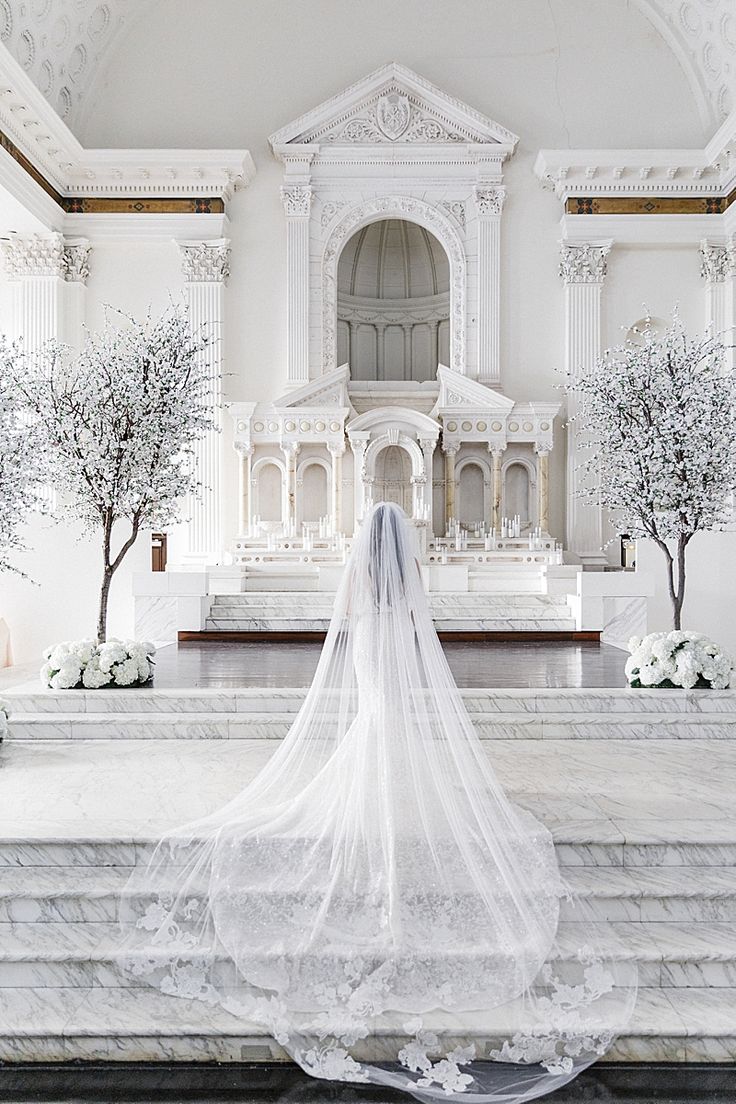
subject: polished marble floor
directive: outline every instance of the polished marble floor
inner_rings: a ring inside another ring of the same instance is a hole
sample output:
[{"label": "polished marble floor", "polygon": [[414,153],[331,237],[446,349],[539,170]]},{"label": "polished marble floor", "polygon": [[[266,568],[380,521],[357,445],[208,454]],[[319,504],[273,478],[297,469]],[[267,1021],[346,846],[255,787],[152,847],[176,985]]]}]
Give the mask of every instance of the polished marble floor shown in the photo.
[{"label": "polished marble floor", "polygon": [[[173,1102],[187,1101],[196,1104],[219,1104],[226,1101],[256,1104],[408,1104],[410,1097],[390,1091],[313,1081],[291,1067],[265,1066],[180,1066],[123,1064],[103,1066],[74,1066],[40,1065],[33,1068],[8,1066],[0,1068],[0,1101],[4,1104],[78,1104]],[[570,1086],[544,1099],[552,1104],[732,1104],[736,1098],[736,1068],[731,1066],[635,1065],[601,1065],[585,1072]]]},{"label": "polished marble floor", "polygon": [[[591,642],[451,642],[443,644],[453,675],[461,687],[612,687],[625,685],[624,666],[627,653],[612,647]],[[303,642],[246,643],[188,642],[161,648],[157,659],[155,683],[156,687],[189,687],[306,686],[311,682],[321,649],[321,643]]]}]

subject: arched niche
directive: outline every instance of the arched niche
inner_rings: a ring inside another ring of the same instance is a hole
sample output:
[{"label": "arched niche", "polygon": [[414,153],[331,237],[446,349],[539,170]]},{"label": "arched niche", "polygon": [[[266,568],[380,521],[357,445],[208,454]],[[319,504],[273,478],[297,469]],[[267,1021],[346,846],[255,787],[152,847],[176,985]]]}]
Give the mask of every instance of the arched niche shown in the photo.
[{"label": "arched niche", "polygon": [[254,504],[253,514],[265,522],[282,522],[287,516],[285,497],[286,475],[284,467],[279,459],[272,457],[263,457],[253,465],[252,480]]},{"label": "arched niche", "polygon": [[502,498],[501,511],[503,517],[512,518],[518,514],[522,532],[536,524],[535,494],[536,488],[536,473],[533,465],[523,458],[515,457],[507,461],[502,470]]},{"label": "arched niche", "polygon": [[[448,317],[441,322],[440,340],[446,343],[447,361],[455,370],[465,373],[467,367],[465,357],[467,266],[464,246],[451,219],[445,215],[439,204],[434,205],[414,197],[387,195],[368,200],[351,208],[330,230],[321,259],[322,275],[322,359],[324,371],[330,371],[340,362],[338,346],[339,332],[346,339],[345,326],[340,327],[338,319],[338,267],[343,250],[351,239],[365,227],[385,221],[408,222],[424,229],[437,241],[446,256],[449,270]],[[368,348],[371,340],[363,320],[361,339]],[[418,346],[423,339],[417,334],[415,341]]]},{"label": "arched niche", "polygon": [[490,470],[488,465],[479,458],[469,457],[460,461],[456,466],[456,516],[463,526],[471,528],[480,522],[485,522],[489,515],[489,505]]},{"label": "arched niche", "polygon": [[373,497],[374,501],[387,501],[396,503],[410,515],[412,511],[412,488],[411,484],[412,466],[412,459],[408,451],[400,444],[393,444],[385,446],[374,458]]},{"label": "arched niche", "polygon": [[337,265],[337,338],[339,363],[350,363],[351,379],[365,381],[408,381],[423,382],[435,379],[438,365],[449,361],[450,297],[450,265],[448,255],[437,237],[419,223],[397,218],[379,218],[361,227],[344,244]]},{"label": "arched niche", "polygon": [[331,472],[326,461],[318,457],[308,457],[300,464],[297,474],[297,519],[299,524],[318,522],[321,517],[328,516],[331,512],[330,494]]}]

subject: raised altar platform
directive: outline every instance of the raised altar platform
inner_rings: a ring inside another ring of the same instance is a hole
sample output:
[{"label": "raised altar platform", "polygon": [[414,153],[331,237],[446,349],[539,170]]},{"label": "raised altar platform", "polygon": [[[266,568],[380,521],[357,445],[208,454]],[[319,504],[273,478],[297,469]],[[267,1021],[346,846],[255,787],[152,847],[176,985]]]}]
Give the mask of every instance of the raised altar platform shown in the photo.
[{"label": "raised altar platform", "polygon": [[[284,1057],[272,1041],[232,1016],[124,983],[115,965],[117,896],[132,865],[143,861],[161,830],[213,810],[242,788],[266,762],[303,699],[304,689],[164,690],[46,692],[33,683],[6,691],[13,713],[10,738],[0,749],[0,1059],[13,1062],[84,1059],[126,1061],[267,1061]],[[611,1057],[620,1061],[735,1061],[736,1052],[736,822],[733,809],[736,692],[633,691],[626,689],[473,690],[464,691],[466,703],[504,787],[551,826],[565,873],[575,890],[588,900],[611,952],[636,958],[641,972],[641,992],[630,1033],[618,1041]],[[479,1043],[490,1028],[485,1023],[468,1032]],[[565,917],[560,934],[560,954],[564,953]]]}]

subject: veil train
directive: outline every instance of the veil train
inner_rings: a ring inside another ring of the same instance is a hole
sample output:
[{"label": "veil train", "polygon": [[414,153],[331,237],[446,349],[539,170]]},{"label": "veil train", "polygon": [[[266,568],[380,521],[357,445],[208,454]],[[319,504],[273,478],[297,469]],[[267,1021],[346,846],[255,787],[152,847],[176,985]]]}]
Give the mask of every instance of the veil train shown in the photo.
[{"label": "veil train", "polygon": [[[412,529],[399,507],[381,502],[365,518],[347,565],[316,674],[292,728],[259,775],[225,807],[197,822],[167,833],[147,866],[136,869],[122,897],[123,963],[130,982],[221,1007],[268,1032],[299,1066],[314,1077],[404,1089],[425,1102],[460,1096],[480,1104],[521,1104],[560,1087],[604,1053],[629,1022],[636,995],[636,969],[620,955],[604,961],[597,948],[596,928],[563,884],[549,830],[506,797],[492,770],[492,745],[477,738],[435,632],[421,579]],[[558,922],[562,897],[572,920]]]}]

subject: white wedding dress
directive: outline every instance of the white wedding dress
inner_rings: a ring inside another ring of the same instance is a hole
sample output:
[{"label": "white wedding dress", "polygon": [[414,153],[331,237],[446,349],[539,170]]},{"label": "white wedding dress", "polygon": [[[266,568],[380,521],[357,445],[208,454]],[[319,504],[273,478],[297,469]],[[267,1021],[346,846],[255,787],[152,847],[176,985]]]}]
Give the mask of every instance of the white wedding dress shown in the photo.
[{"label": "white wedding dress", "polygon": [[271,1034],[304,1070],[315,1077],[403,1088],[426,1101],[458,1096],[491,1104],[518,1104],[560,1087],[603,1053],[631,1019],[637,978],[623,956],[604,962],[596,951],[595,924],[574,919],[558,939],[559,900],[566,894],[548,830],[505,797],[492,769],[493,745],[477,739],[435,633],[418,568],[413,531],[399,507],[379,503],[367,517],[355,542],[313,683],[291,729],[259,776],[223,809],[164,838],[147,868],[136,871],[123,897],[124,967],[139,985],[144,980],[168,993],[221,1006]]}]

